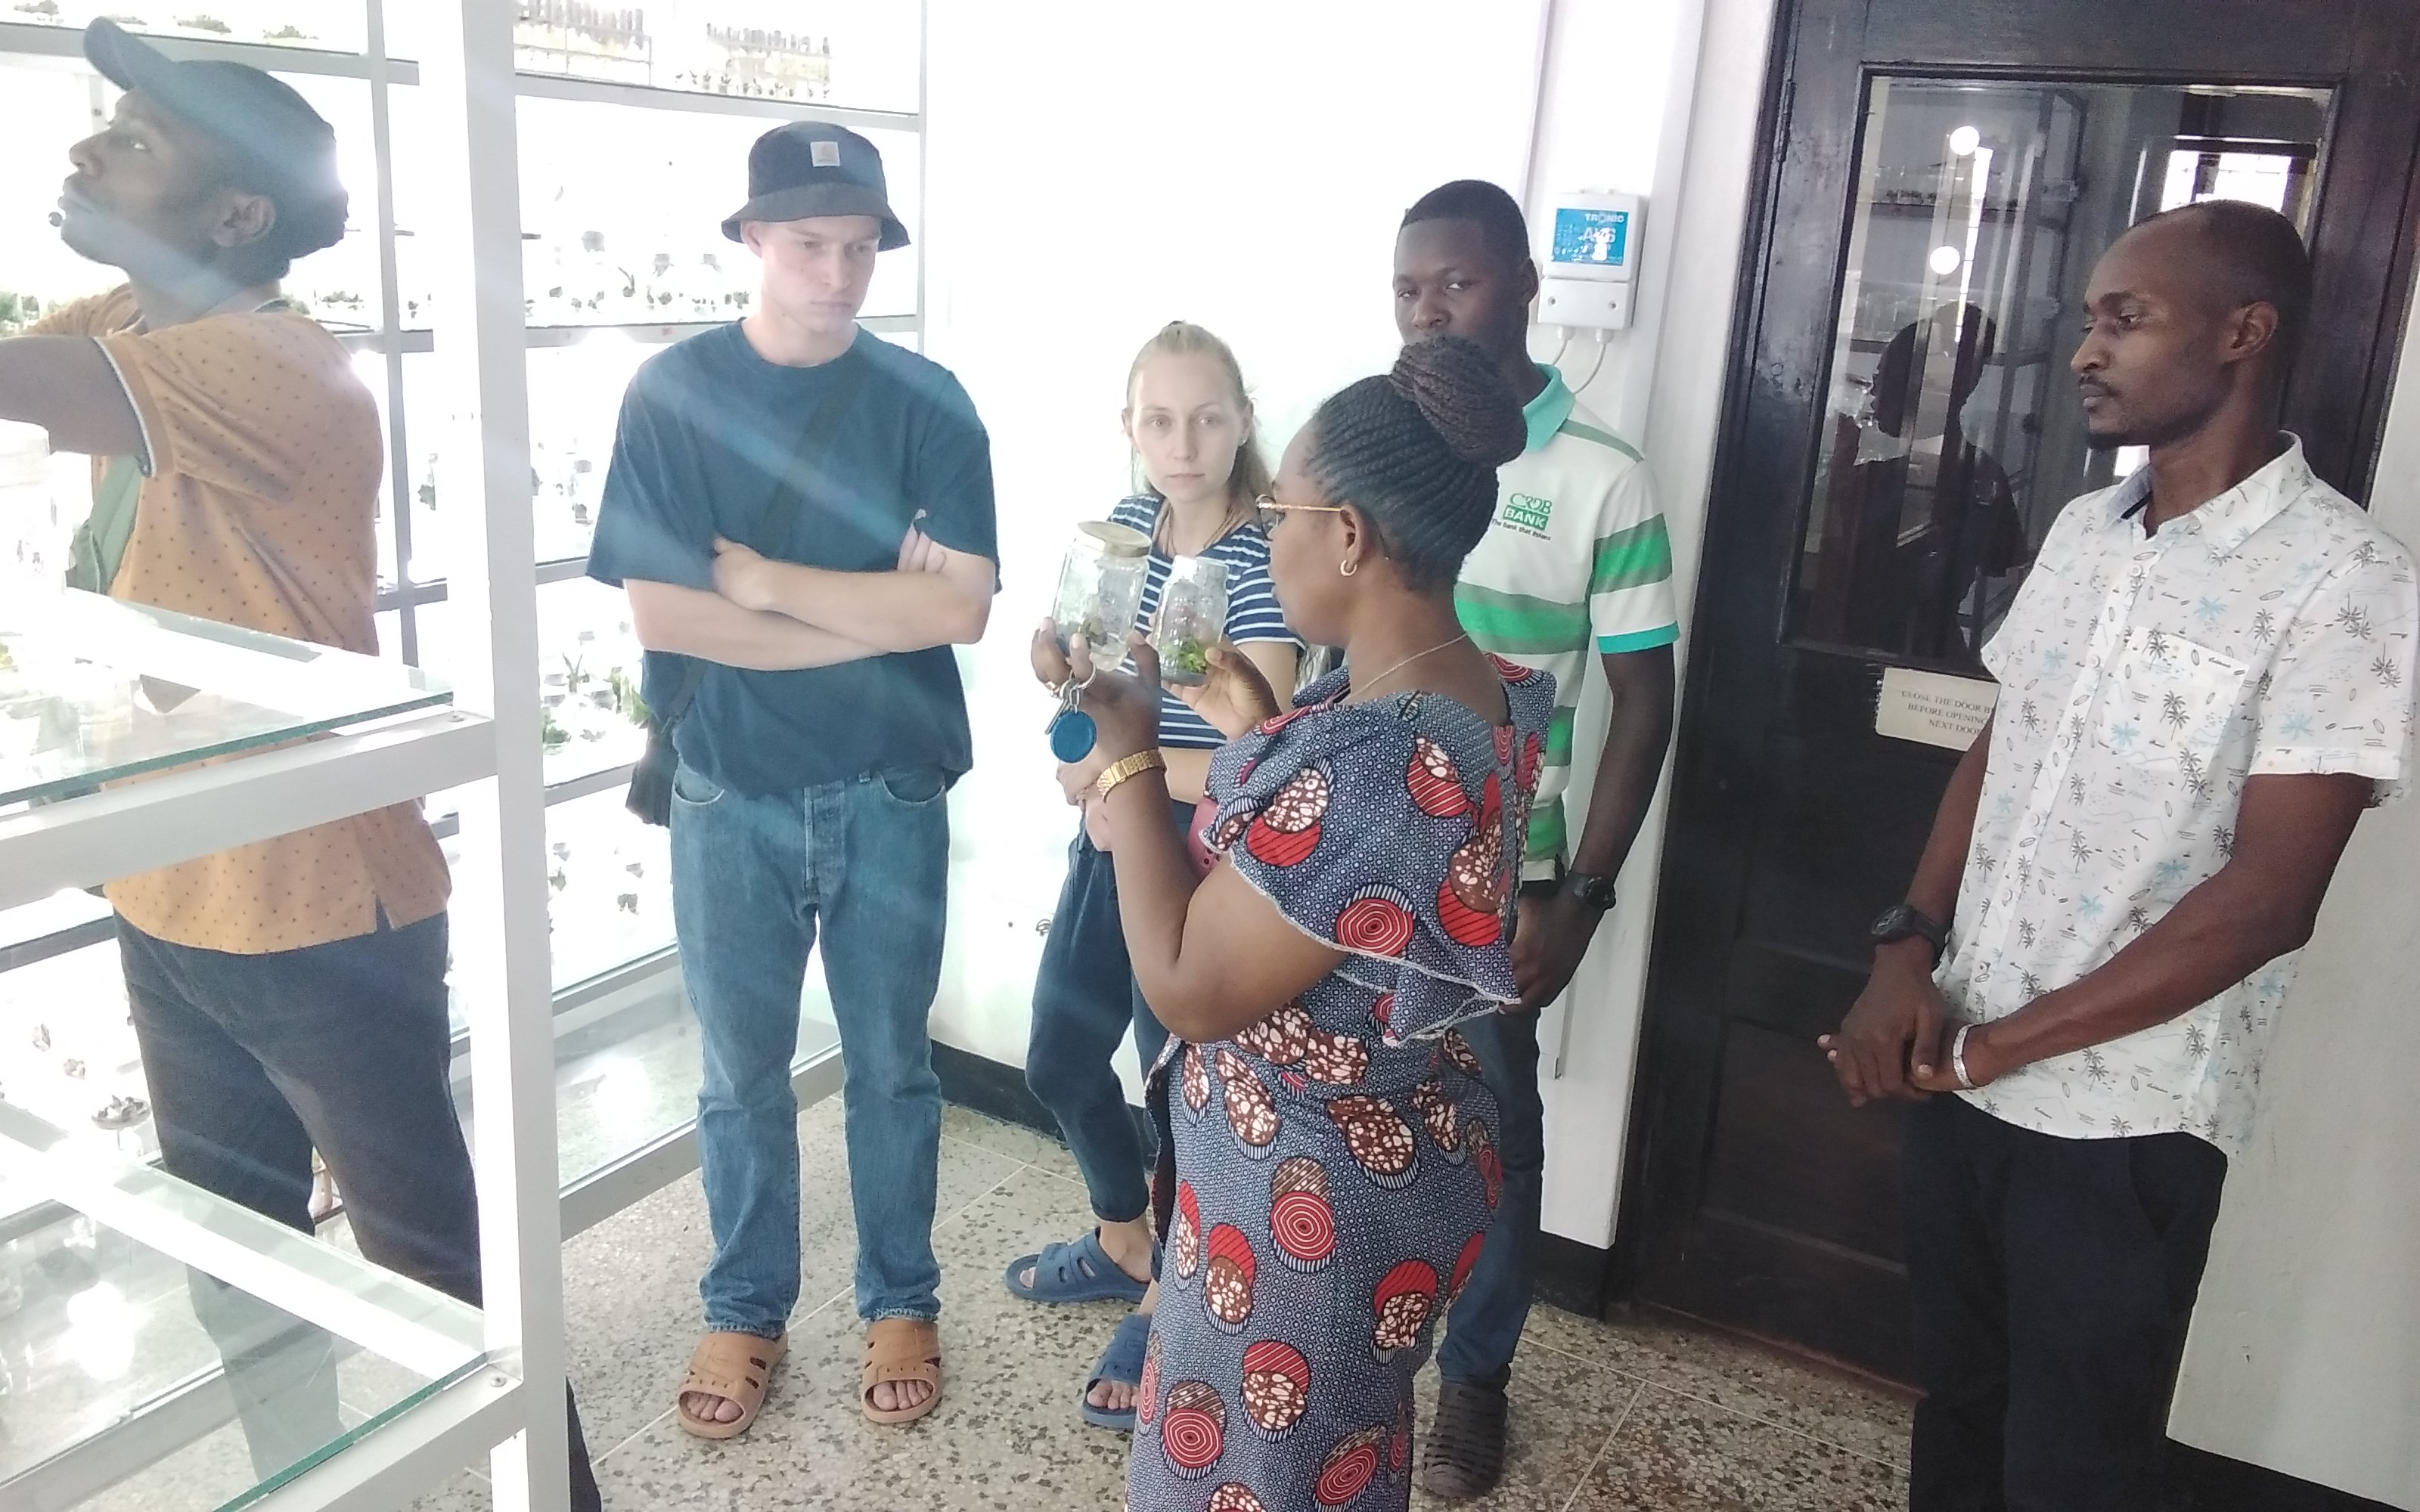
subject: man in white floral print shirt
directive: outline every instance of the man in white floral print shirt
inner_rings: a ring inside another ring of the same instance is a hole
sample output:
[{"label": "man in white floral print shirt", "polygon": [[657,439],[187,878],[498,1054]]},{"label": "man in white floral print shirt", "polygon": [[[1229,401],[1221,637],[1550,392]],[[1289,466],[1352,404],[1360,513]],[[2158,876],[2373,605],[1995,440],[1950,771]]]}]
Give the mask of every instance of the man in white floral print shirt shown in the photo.
[{"label": "man in white floral print shirt", "polygon": [[2265,1048],[2339,855],[2363,810],[2397,793],[2411,776],[2420,595],[2410,553],[2307,468],[2299,440],[2275,429],[2279,393],[2310,298],[2310,265],[2290,222],[2257,206],[2212,201],[2148,220],[2116,242],[2093,272],[2075,371],[2094,444],[2148,446],[2147,467],[2063,511],[1983,659],[2003,687],[1995,716],[1953,776],[1906,901],[1876,921],[1874,975],[1826,1051],[1850,1099],[1917,1099],[1903,1126],[1904,1206],[1920,1382],[1911,1469],[1911,1511],[2139,1512],[2163,1507],[2165,1415],[2229,1157],[2250,1139]]}]

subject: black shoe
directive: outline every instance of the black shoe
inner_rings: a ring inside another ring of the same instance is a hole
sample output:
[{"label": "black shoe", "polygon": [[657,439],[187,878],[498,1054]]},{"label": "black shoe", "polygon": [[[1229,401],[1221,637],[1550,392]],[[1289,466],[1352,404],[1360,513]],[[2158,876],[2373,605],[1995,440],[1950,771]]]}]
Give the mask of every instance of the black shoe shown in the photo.
[{"label": "black shoe", "polygon": [[1504,1469],[1510,1402],[1502,1390],[1441,1380],[1437,1412],[1422,1450],[1419,1483],[1432,1494],[1446,1500],[1464,1500],[1481,1496],[1497,1488]]}]

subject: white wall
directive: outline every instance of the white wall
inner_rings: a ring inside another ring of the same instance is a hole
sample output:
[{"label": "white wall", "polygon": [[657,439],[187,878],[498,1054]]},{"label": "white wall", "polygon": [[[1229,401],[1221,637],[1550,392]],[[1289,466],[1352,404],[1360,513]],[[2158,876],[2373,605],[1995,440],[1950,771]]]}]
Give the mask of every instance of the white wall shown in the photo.
[{"label": "white wall", "polygon": [[1049,708],[1025,664],[1030,627],[1040,618],[1074,521],[1102,516],[1129,486],[1128,450],[1117,428],[1126,370],[1138,347],[1171,317],[1198,321],[1230,340],[1252,382],[1271,457],[1326,393],[1392,363],[1391,247],[1403,209],[1435,183],[1465,175],[1517,183],[1530,146],[1544,0],[1490,0],[1483,25],[1453,0],[1233,0],[1215,8],[1072,0],[1040,9],[971,0],[930,0],[926,351],[960,375],[989,427],[998,481],[1004,585],[986,640],[966,655],[977,766],[956,794],[951,944],[933,1026],[939,1039],[1005,1063],[1023,1063],[1041,919],[1054,905],[1075,815],[1061,803],[1040,732]]},{"label": "white wall", "polygon": [[[1683,658],[1703,531],[1732,307],[1758,144],[1755,139],[1772,17],[1771,0],[1557,0],[1528,210],[1540,224],[1557,193],[1592,190],[1645,193],[1647,235],[1636,326],[1606,339],[1599,371],[1581,390],[1584,402],[1643,450],[1654,471],[1672,538],[1675,594],[1684,614]],[[1594,1246],[1611,1243],[1620,1188],[1669,792],[1663,785],[1618,885],[1621,900],[1544,1031],[1561,1050],[1559,1072],[1548,1084],[1544,1228]],[[1605,728],[1602,682],[1591,678],[1580,709],[1572,794],[1589,792]],[[1600,349],[1584,335],[1566,350],[1561,365],[1576,385],[1587,379]],[[1546,330],[1533,333],[1533,350],[1551,356],[1560,338]]]},{"label": "white wall", "polygon": [[[2420,853],[2420,801],[2410,800],[2365,817],[2336,875],[2266,1065],[2257,1143],[2233,1165],[2171,1426],[2180,1440],[2406,1508],[2420,1505],[2420,1016],[2413,1013],[2414,983],[2420,981],[2420,911],[2411,885]],[[2420,544],[2420,346],[2407,335],[2371,506],[2377,518],[2407,544]]]}]

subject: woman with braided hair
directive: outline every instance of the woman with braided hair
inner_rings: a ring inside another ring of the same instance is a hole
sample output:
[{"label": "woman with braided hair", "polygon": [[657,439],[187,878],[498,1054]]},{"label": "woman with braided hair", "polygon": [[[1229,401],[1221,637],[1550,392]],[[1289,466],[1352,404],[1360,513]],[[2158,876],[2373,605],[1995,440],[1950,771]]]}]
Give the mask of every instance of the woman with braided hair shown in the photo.
[{"label": "woman with braided hair", "polygon": [[1210,681],[1186,700],[1231,739],[1212,761],[1200,830],[1206,873],[1170,829],[1156,747],[1157,663],[1138,639],[1133,674],[1094,674],[1083,696],[1109,764],[1097,782],[1134,976],[1172,1037],[1153,1075],[1151,1102],[1163,1136],[1154,1200],[1165,1246],[1155,1320],[1138,1396],[1128,1506],[1152,1512],[1310,1512],[1407,1507],[1411,1484],[1412,1381],[1439,1316],[1475,1262],[1501,1184],[1494,1103],[1453,1025],[1518,1002],[1508,949],[1524,826],[1553,702],[1551,680],[1482,656],[1461,631],[1450,594],[1463,559],[1488,526],[1497,496],[1495,469],[1522,450],[1522,413],[1496,366],[1471,343],[1447,337],[1405,347],[1393,371],[1331,395],[1294,442],[1265,500],[1275,590],[1297,633],[1346,650],[1350,666],[1306,687],[1288,710],[1233,646],[1214,653]]}]

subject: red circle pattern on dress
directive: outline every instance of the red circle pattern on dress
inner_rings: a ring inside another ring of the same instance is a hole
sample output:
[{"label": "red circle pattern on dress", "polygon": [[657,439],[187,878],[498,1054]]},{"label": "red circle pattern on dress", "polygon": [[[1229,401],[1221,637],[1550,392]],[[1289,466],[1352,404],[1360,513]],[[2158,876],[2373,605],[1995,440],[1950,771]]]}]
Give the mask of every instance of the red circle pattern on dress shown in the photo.
[{"label": "red circle pattern on dress", "polygon": [[1465,1125],[1465,1139],[1472,1150],[1472,1162],[1482,1176],[1484,1200],[1492,1211],[1500,1201],[1503,1181],[1501,1160],[1484,1125],[1474,1119]]},{"label": "red circle pattern on dress", "polygon": [[1349,1151],[1373,1182],[1385,1190],[1398,1190],[1409,1184],[1418,1175],[1417,1147],[1411,1127],[1390,1104],[1379,1098],[1356,1095],[1334,1099],[1326,1104],[1327,1115],[1344,1137]]},{"label": "red circle pattern on dress", "polygon": [[1307,1032],[1301,1063],[1309,1078],[1330,1086],[1350,1087],[1363,1083],[1370,1064],[1367,1043],[1356,1037],[1312,1028]]},{"label": "red circle pattern on dress", "polygon": [[1222,1454],[1225,1415],[1224,1402],[1211,1386],[1199,1381],[1178,1381],[1169,1392],[1160,1429],[1161,1449],[1173,1473],[1186,1479],[1201,1478]]},{"label": "red circle pattern on dress", "polygon": [[1347,1506],[1364,1491],[1377,1473],[1380,1458],[1378,1446],[1386,1429],[1374,1427],[1360,1431],[1340,1442],[1325,1461],[1313,1488],[1313,1498],[1320,1506],[1337,1508]]},{"label": "red circle pattern on dress", "polygon": [[1247,1347],[1242,1361],[1242,1400],[1248,1422],[1257,1435],[1272,1443],[1290,1435],[1308,1407],[1311,1375],[1308,1362],[1298,1350],[1280,1341],[1263,1340]]},{"label": "red circle pattern on dress", "polygon": [[1393,1267],[1373,1291],[1373,1324],[1372,1339],[1373,1354],[1382,1361],[1416,1344],[1435,1298],[1435,1271],[1425,1262],[1409,1258]]},{"label": "red circle pattern on dress", "polygon": [[1399,957],[1409,945],[1417,924],[1409,899],[1395,887],[1381,884],[1363,888],[1339,914],[1334,931],[1336,940],[1348,950],[1383,957]]},{"label": "red circle pattern on dress", "polygon": [[1420,1114],[1434,1145],[1450,1161],[1459,1165],[1466,1155],[1457,1122],[1457,1108],[1446,1092],[1440,1080],[1433,1077],[1415,1086],[1411,1095],[1415,1107]]},{"label": "red circle pattern on dress", "polygon": [[1484,1079],[1483,1066],[1465,1037],[1457,1031],[1449,1029],[1440,1039],[1441,1050],[1446,1059],[1450,1061],[1465,1075],[1473,1079]]},{"label": "red circle pattern on dress", "polygon": [[1187,1282],[1199,1273],[1202,1262],[1200,1212],[1196,1196],[1188,1182],[1180,1181],[1177,1188],[1174,1217],[1168,1242],[1170,1265],[1178,1280]]},{"label": "red circle pattern on dress", "polygon": [[1233,1035],[1234,1046],[1275,1066],[1290,1066],[1301,1060],[1310,1043],[1313,1022],[1299,999],[1289,1001],[1265,1018]]},{"label": "red circle pattern on dress", "polygon": [[1503,935],[1503,918],[1499,911],[1480,911],[1466,903],[1451,875],[1438,887],[1436,909],[1440,924],[1450,938],[1466,947],[1483,948],[1496,944]]},{"label": "red circle pattern on dress", "polygon": [[1274,867],[1290,868],[1308,859],[1319,843],[1321,823],[1333,796],[1327,777],[1316,768],[1304,768],[1276,793],[1250,824],[1245,838],[1246,850],[1254,857]]},{"label": "red circle pattern on dress", "polygon": [[1271,1156],[1281,1123],[1274,1098],[1244,1057],[1223,1045],[1215,1052],[1215,1064],[1223,1088],[1224,1104],[1229,1123],[1244,1154],[1256,1160]]},{"label": "red circle pattern on dress", "polygon": [[1190,1114],[1197,1118],[1205,1111],[1210,1094],[1210,1088],[1207,1072],[1198,1044],[1187,1043],[1181,1060],[1183,1099]]},{"label": "red circle pattern on dress", "polygon": [[1482,1252],[1486,1234],[1484,1229],[1472,1234],[1463,1246],[1452,1272],[1446,1304],[1450,1307],[1462,1293]]},{"label": "red circle pattern on dress", "polygon": [[1266,1512],[1265,1505],[1259,1497],[1247,1487],[1239,1483],[1231,1482],[1221,1486],[1214,1491],[1205,1507],[1205,1512]]},{"label": "red circle pattern on dress", "polygon": [[1155,1329],[1148,1337],[1145,1359],[1137,1389],[1136,1409],[1138,1424],[1148,1428],[1156,1420],[1158,1408],[1157,1396],[1161,1355],[1158,1332]]},{"label": "red circle pattern on dress", "polygon": [[1407,786],[1416,808],[1435,818],[1455,818],[1468,811],[1472,803],[1450,754],[1426,736],[1416,736],[1414,755],[1406,773]]},{"label": "red circle pattern on dress", "polygon": [[1238,1333],[1252,1312],[1256,1264],[1249,1243],[1243,1232],[1233,1226],[1223,1224],[1212,1227],[1207,1242],[1208,1260],[1203,1287],[1204,1306],[1213,1322],[1224,1332]]},{"label": "red circle pattern on dress", "polygon": [[1306,1191],[1282,1192],[1274,1199],[1271,1213],[1272,1238],[1281,1263],[1295,1270],[1312,1273],[1325,1269],[1332,1258],[1336,1237],[1332,1210],[1326,1195]]}]

